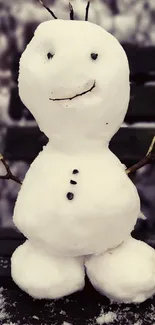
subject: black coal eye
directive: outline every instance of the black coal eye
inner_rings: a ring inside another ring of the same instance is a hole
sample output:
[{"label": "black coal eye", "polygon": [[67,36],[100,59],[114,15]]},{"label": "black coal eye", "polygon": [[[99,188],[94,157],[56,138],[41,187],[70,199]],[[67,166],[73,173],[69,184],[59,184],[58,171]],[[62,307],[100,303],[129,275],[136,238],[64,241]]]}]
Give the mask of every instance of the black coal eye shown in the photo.
[{"label": "black coal eye", "polygon": [[91,57],[94,61],[95,60],[98,58],[98,54],[96,53],[91,53]]},{"label": "black coal eye", "polygon": [[53,54],[50,52],[48,52],[47,57],[49,60],[53,58],[54,54]]}]

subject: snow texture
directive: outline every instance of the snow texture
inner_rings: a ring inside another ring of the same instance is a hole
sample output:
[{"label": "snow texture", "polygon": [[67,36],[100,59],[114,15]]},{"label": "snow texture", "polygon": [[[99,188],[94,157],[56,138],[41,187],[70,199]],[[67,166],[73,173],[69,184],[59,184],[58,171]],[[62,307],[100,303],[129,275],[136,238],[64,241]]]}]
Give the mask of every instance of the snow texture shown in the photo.
[{"label": "snow texture", "polygon": [[59,298],[63,296],[68,295],[76,291],[83,289],[84,285],[84,268],[82,258],[68,258],[52,256],[47,255],[44,251],[38,250],[31,244],[31,241],[26,241],[23,246],[18,247],[18,248],[13,255],[12,262],[12,271],[14,280],[22,289],[26,291],[32,296],[36,298]]},{"label": "snow texture", "polygon": [[[49,142],[31,165],[27,173],[17,199],[13,217],[15,225],[29,240],[16,250],[12,258],[12,277],[18,285],[32,296],[38,298],[58,298],[82,289],[84,285],[84,273],[85,255],[93,255],[86,263],[88,276],[93,284],[100,292],[105,293],[112,298],[126,302],[131,301],[143,301],[154,293],[155,281],[155,269],[154,251],[140,242],[128,239],[140,213],[140,202],[137,190],[126,174],[124,168],[116,156],[109,150],[108,145],[111,138],[117,131],[122,123],[128,107],[130,89],[129,84],[129,69],[126,54],[117,40],[102,28],[89,22],[65,21],[59,19],[42,23],[36,30],[34,37],[22,55],[20,62],[19,85],[19,93],[22,100],[34,116],[40,128],[49,137]],[[114,256],[114,260],[109,257],[109,264],[104,262],[110,254],[105,251],[112,249],[120,245]],[[129,280],[129,259],[131,252],[131,262],[136,262]],[[145,268],[145,273],[141,272],[141,277],[137,277],[138,271]],[[126,258],[128,263],[120,264]],[[132,246],[136,247],[133,253]],[[141,269],[137,264],[139,260]],[[116,271],[112,277],[115,267]],[[151,277],[151,286],[149,281]]]},{"label": "snow texture", "polygon": [[88,275],[91,281],[96,288],[103,293],[113,300],[121,302],[129,303],[133,302],[136,303],[140,303],[144,301],[148,298],[155,293],[155,254],[154,249],[149,246],[143,242],[134,239],[130,237],[129,240],[124,243],[118,247],[103,254],[103,256],[98,256],[89,258],[86,264],[87,270]]},{"label": "snow texture", "polygon": [[6,311],[5,309],[6,303],[5,299],[3,295],[3,288],[0,288],[0,325],[2,320],[3,321],[4,319],[8,319],[9,317],[9,316]]},{"label": "snow texture", "polygon": [[[152,299],[141,305],[136,304],[127,306],[123,304],[109,303],[107,298],[100,299],[100,297],[96,300],[89,296],[90,292],[89,291],[83,300],[83,293],[80,295],[75,295],[60,300],[46,301],[39,301],[34,299],[17,290],[8,290],[4,289],[2,293],[3,301],[0,299],[0,311],[4,306],[3,314],[7,315],[0,321],[0,325],[31,325],[35,323],[44,325],[47,324],[57,325],[65,322],[74,325],[94,325],[102,322],[102,324],[116,324],[123,325],[125,324],[140,325],[144,324],[149,325],[153,325],[155,320],[155,305]],[[60,312],[65,310],[65,314]],[[108,323],[109,319],[111,323]],[[4,305],[4,300],[5,302],[5,308]],[[76,297],[79,296],[79,299]]]},{"label": "snow texture", "polygon": [[[28,111],[20,102],[18,96],[18,90],[14,90],[16,87],[17,65],[18,57],[25,47],[31,38],[34,30],[41,21],[51,20],[50,14],[40,5],[39,1],[34,0],[16,0],[12,1],[8,0],[1,0],[3,9],[0,12],[3,22],[6,27],[0,34],[0,124],[0,145],[1,151],[3,154],[6,140],[6,130],[9,135],[8,126],[19,126],[19,127],[36,125],[35,121],[31,119]],[[140,43],[141,46],[155,44],[154,19],[154,0],[136,1],[129,0],[119,1],[108,1],[96,0],[91,3],[89,14],[89,20],[97,23],[109,31],[121,41],[132,43]],[[147,218],[144,236],[144,227],[143,230],[143,239],[147,240],[150,244],[155,246],[154,230],[155,200],[152,193],[154,193],[154,167],[152,164],[152,173],[149,166],[144,167],[145,170],[149,170],[149,173],[143,173],[140,177],[137,186],[142,188],[139,193],[141,197],[142,209]],[[12,227],[12,218],[13,208],[17,195],[15,183],[13,181],[14,186],[10,186],[11,181],[1,181],[2,188],[0,202],[0,223],[2,227]],[[68,19],[69,15],[68,1],[64,0],[60,0],[54,1],[50,0],[46,0],[46,4],[56,13],[58,17]],[[75,9],[75,15],[77,19],[83,20],[85,11],[86,0],[73,0],[72,3]],[[17,161],[13,162],[9,161],[9,166],[16,165],[17,173],[23,168],[23,175],[25,171],[25,167],[20,166]],[[131,124],[133,128],[140,126],[154,127],[154,123],[137,123]],[[14,112],[17,116],[20,111],[18,119],[14,119]],[[124,24],[118,24],[124,20]],[[116,16],[115,8],[118,12]],[[151,84],[154,86],[153,82],[148,82]],[[151,189],[150,184],[153,184]]]},{"label": "snow texture", "polygon": [[104,324],[113,323],[113,321],[117,319],[117,317],[116,313],[109,311],[108,313],[104,313],[102,312],[100,316],[96,319],[96,323],[100,325]]}]

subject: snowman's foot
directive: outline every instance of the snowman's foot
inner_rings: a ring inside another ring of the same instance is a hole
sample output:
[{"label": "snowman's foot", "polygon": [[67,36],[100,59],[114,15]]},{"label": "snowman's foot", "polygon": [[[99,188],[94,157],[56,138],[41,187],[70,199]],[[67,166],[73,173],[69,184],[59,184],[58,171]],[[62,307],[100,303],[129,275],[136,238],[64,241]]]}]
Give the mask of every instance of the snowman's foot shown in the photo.
[{"label": "snowman's foot", "polygon": [[53,256],[46,255],[46,253],[41,252],[34,247],[28,240],[24,244],[17,248],[12,257],[11,264],[12,277],[16,284],[30,295],[35,298],[45,298],[56,299],[70,294],[79,290],[82,290],[84,286],[84,279],[85,275],[84,272],[83,259],[79,258],[64,258]]},{"label": "snowman's foot", "polygon": [[155,294],[155,250],[143,242],[130,238],[118,247],[99,256],[93,256],[86,260],[86,267],[88,276],[91,282],[96,289],[103,294],[104,294],[112,300],[127,303],[132,303],[130,302],[138,303],[143,302],[154,294]]}]

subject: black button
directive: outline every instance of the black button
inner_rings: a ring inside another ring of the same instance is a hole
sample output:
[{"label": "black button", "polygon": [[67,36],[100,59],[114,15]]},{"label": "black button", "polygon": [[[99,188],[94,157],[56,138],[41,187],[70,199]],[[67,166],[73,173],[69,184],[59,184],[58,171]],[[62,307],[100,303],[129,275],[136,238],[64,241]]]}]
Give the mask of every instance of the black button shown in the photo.
[{"label": "black button", "polygon": [[98,54],[96,53],[91,53],[91,57],[94,61],[95,60],[98,58]]},{"label": "black button", "polygon": [[49,52],[48,54],[47,52],[47,56],[48,60],[52,59],[54,55],[53,53]]},{"label": "black button", "polygon": [[68,200],[73,200],[74,196],[74,194],[70,192],[68,192],[67,195],[66,195]]},{"label": "black button", "polygon": [[78,174],[80,172],[76,169],[74,169],[72,173],[74,174]]},{"label": "black button", "polygon": [[75,185],[77,184],[77,182],[73,180],[70,180],[70,184]]}]

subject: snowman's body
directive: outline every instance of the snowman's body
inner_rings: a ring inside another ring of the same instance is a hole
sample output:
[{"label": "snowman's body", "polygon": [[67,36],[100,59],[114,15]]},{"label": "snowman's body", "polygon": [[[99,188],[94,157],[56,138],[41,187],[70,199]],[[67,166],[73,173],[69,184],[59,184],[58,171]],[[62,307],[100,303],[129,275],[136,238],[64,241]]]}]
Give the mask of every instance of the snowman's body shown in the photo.
[{"label": "snowman's body", "polygon": [[[55,254],[63,256],[76,256],[92,254],[99,254],[122,243],[126,239],[133,229],[136,222],[139,211],[139,198],[135,187],[125,173],[124,167],[108,148],[103,148],[97,152],[84,153],[80,155],[67,155],[57,152],[47,145],[33,163],[25,179],[24,184],[19,195],[19,202],[15,211],[15,218],[16,224],[21,231],[29,238],[36,241],[40,245],[46,245],[46,249]],[[19,213],[19,204],[25,207],[21,217],[21,212]],[[113,236],[109,236],[112,231]],[[75,182],[78,184],[70,184]]]},{"label": "snowman's body", "polygon": [[[58,20],[41,24],[37,30],[34,37],[21,57],[19,80],[19,93],[23,101],[35,117],[41,130],[49,137],[49,142],[30,167],[18,196],[14,212],[14,221],[19,230],[23,232],[28,239],[25,243],[16,250],[12,258],[12,276],[16,283],[31,295],[38,298],[58,298],[76,291],[84,287],[85,267],[90,280],[96,288],[114,299],[126,302],[137,301],[143,301],[155,292],[155,255],[153,249],[142,243],[129,238],[140,212],[140,201],[136,189],[126,174],[124,167],[115,155],[109,150],[108,145],[111,138],[121,125],[127,110],[130,90],[128,61],[122,48],[116,39],[98,26],[87,22],[65,21]],[[144,269],[142,277],[138,276]],[[132,276],[129,275],[132,267]]]},{"label": "snowman's body", "polygon": [[[99,254],[120,244],[127,238],[133,229],[139,213],[139,198],[135,187],[125,173],[124,167],[108,148],[103,148],[100,150],[74,155],[68,155],[52,150],[51,146],[47,145],[32,164],[30,169],[27,174],[18,198],[19,202],[15,211],[15,222],[19,229],[29,238],[36,242],[40,246],[45,245],[46,249],[52,253],[64,256],[76,256],[92,254]],[[109,235],[113,232],[113,236]],[[23,211],[23,204],[25,207]]]}]

